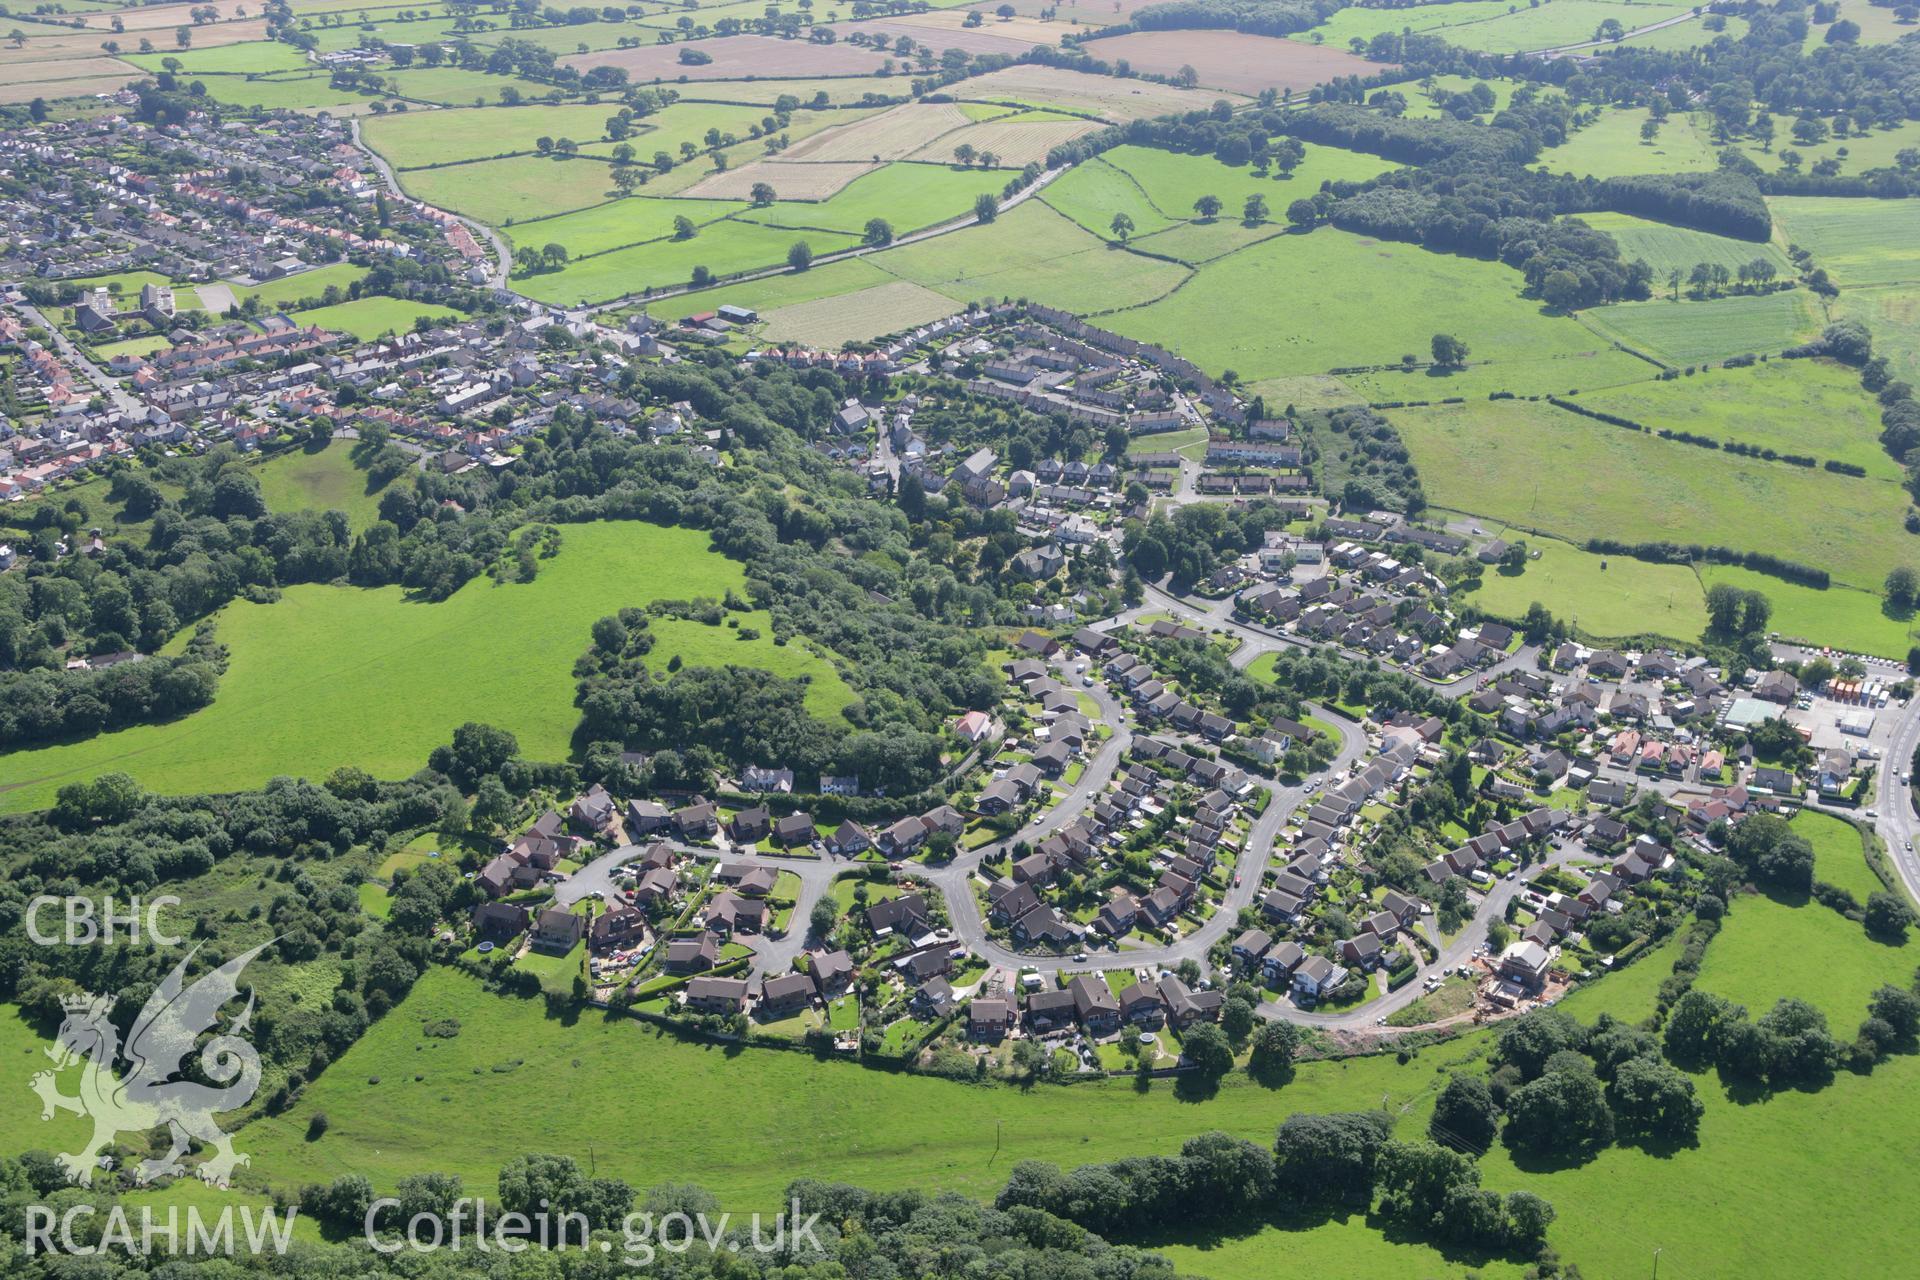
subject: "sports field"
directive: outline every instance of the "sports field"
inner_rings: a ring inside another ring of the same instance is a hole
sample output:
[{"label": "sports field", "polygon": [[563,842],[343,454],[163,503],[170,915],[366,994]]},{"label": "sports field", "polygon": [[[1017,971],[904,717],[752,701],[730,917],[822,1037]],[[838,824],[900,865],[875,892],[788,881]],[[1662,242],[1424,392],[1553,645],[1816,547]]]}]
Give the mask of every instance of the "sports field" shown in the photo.
[{"label": "sports field", "polygon": [[1789,289],[1768,294],[1734,295],[1695,301],[1684,296],[1678,302],[1662,297],[1647,301],[1618,303],[1581,312],[1581,318],[1603,336],[1677,365],[1719,360],[1742,354],[1775,354],[1816,334],[1825,323],[1811,294],[1803,289]]},{"label": "sports field", "polygon": [[[59,785],[106,770],[123,769],[157,791],[220,791],[258,785],[276,774],[320,775],[348,761],[381,776],[402,776],[422,766],[428,751],[465,720],[480,719],[513,730],[531,759],[562,759],[574,726],[572,662],[587,647],[590,623],[620,606],[745,589],[740,566],[710,550],[704,533],[640,523],[565,525],[561,550],[529,584],[497,586],[483,575],[437,605],[409,602],[399,588],[293,586],[275,604],[234,603],[219,615],[219,638],[231,651],[230,666],[212,706],[170,724],[135,727],[82,742],[0,756],[0,808],[12,811],[48,805]],[[789,674],[812,674],[821,698],[843,698],[833,668],[794,644],[779,649],[764,628],[761,639],[727,646],[743,666],[779,662]]]},{"label": "sports field", "polygon": [[1542,402],[1502,401],[1392,411],[1433,505],[1543,531],[1579,544],[1592,536],[1637,541],[1696,542],[1762,552],[1824,568],[1844,583],[1877,590],[1889,568],[1912,558],[1914,542],[1901,526],[1908,500],[1896,485],[1735,456],[1581,418]]},{"label": "sports field", "polygon": [[1770,197],[1768,202],[1784,239],[1808,249],[1840,286],[1920,282],[1920,199],[1879,200],[1830,197]]}]

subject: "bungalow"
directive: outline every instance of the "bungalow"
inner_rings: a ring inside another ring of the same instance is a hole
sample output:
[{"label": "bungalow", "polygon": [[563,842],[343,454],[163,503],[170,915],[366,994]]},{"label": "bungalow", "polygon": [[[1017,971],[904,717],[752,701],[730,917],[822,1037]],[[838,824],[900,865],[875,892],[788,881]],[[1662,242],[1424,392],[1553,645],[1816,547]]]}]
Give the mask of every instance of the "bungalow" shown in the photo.
[{"label": "bungalow", "polygon": [[703,932],[697,938],[672,940],[668,943],[665,965],[669,972],[678,973],[699,972],[711,969],[718,961],[720,952],[718,939],[713,933]]},{"label": "bungalow", "polygon": [[1033,630],[1028,630],[1015,641],[1015,649],[1026,655],[1045,658],[1053,657],[1060,652],[1060,644],[1055,638]]},{"label": "bungalow", "polygon": [[926,898],[916,891],[873,905],[867,909],[866,918],[869,927],[876,937],[885,937],[896,933],[909,937],[920,936],[933,930]]},{"label": "bungalow", "polygon": [[736,1014],[744,1011],[749,989],[748,981],[740,979],[705,977],[696,977],[686,986],[685,1005],[702,1012],[726,1015]]},{"label": "bungalow", "polygon": [[775,842],[784,847],[795,847],[809,844],[814,839],[815,827],[809,814],[797,813],[777,819],[773,825],[773,835]]},{"label": "bungalow", "polygon": [[829,853],[845,857],[854,856],[873,847],[872,837],[861,824],[850,819],[843,823],[825,839],[825,847]]},{"label": "bungalow", "polygon": [[708,929],[734,933],[757,933],[761,931],[768,917],[768,904],[764,901],[746,897],[730,890],[723,890],[708,901],[703,913],[704,923]]}]

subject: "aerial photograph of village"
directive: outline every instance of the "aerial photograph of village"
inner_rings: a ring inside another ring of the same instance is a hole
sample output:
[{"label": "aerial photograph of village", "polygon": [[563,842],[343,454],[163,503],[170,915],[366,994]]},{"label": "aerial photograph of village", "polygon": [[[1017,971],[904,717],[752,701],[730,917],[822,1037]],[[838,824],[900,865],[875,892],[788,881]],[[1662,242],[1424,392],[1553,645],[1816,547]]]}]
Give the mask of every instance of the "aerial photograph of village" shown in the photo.
[{"label": "aerial photograph of village", "polygon": [[33,1280],[1790,1280],[1920,1274],[1920,123],[1920,7],[1902,0],[657,0],[565,8],[527,0],[9,0],[0,6],[0,1065],[0,1275]]}]

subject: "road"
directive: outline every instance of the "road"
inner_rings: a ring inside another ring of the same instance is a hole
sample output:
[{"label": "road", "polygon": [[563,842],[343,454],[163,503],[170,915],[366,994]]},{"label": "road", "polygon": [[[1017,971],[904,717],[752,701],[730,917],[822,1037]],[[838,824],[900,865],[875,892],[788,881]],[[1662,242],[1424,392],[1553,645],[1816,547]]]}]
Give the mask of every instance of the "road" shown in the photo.
[{"label": "road", "polygon": [[[476,236],[491,244],[496,260],[490,270],[488,282],[492,288],[507,289],[513,262],[511,248],[507,240],[489,225],[445,210],[438,211],[454,218]],[[362,141],[359,118],[349,118],[352,140],[355,146],[363,152],[390,192],[399,199],[414,203],[414,198],[407,194],[387,161]]]},{"label": "road", "polygon": [[141,418],[146,415],[146,406],[122,387],[119,382],[91,361],[34,305],[22,301],[17,307],[24,320],[31,326],[37,326],[46,332],[54,349],[66,365],[80,374],[121,414]]}]

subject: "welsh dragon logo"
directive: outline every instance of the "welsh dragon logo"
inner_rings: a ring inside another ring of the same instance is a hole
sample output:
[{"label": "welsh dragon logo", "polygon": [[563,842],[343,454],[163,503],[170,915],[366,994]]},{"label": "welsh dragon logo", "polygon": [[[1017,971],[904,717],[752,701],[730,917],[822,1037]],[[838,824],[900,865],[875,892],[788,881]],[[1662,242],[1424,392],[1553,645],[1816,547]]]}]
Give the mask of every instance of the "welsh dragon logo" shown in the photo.
[{"label": "welsh dragon logo", "polygon": [[[152,994],[131,1026],[124,1048],[109,1017],[115,998],[81,994],[62,999],[66,1015],[54,1045],[45,1050],[56,1068],[37,1073],[30,1083],[43,1102],[41,1120],[51,1120],[57,1108],[93,1119],[92,1139],[78,1152],[57,1156],[71,1179],[89,1186],[101,1153],[123,1132],[145,1132],[164,1125],[170,1131],[171,1147],[164,1157],[141,1161],[134,1172],[140,1184],[187,1171],[181,1160],[195,1139],[214,1151],[196,1170],[200,1179],[226,1188],[236,1167],[249,1162],[215,1120],[215,1114],[245,1106],[257,1092],[261,1077],[260,1054],[244,1038],[255,1005],[251,988],[243,1013],[199,1050],[200,1071],[216,1086],[178,1077],[199,1036],[213,1028],[221,1008],[238,995],[238,975],[270,942],[240,955],[186,986],[183,976],[198,947],[189,952]],[[83,1062],[76,1096],[60,1094],[54,1076],[77,1062]]]}]

